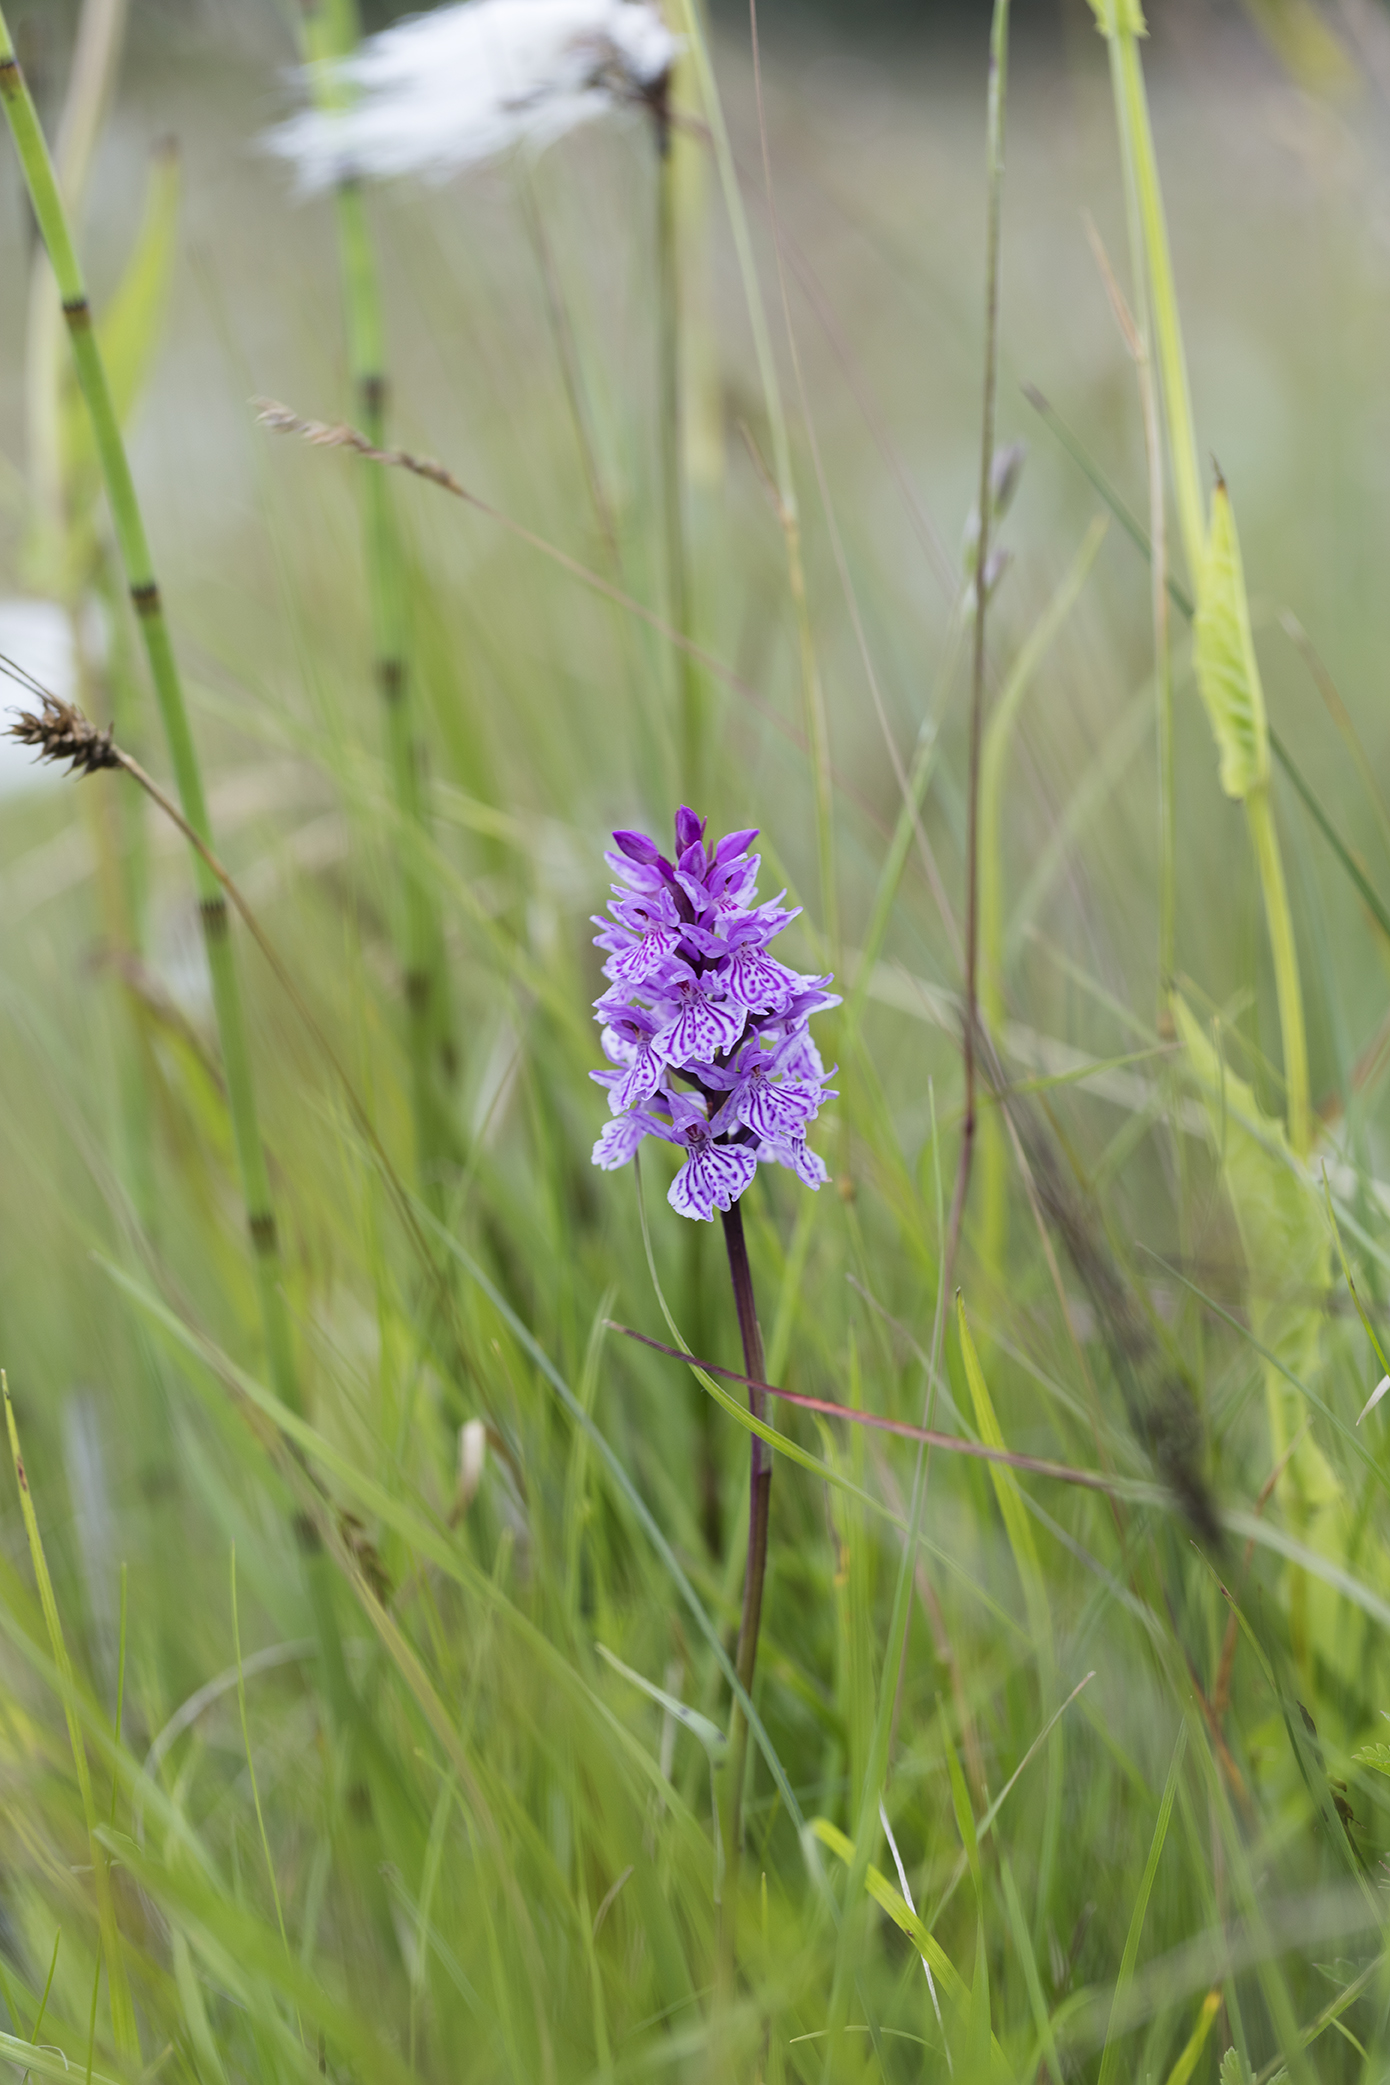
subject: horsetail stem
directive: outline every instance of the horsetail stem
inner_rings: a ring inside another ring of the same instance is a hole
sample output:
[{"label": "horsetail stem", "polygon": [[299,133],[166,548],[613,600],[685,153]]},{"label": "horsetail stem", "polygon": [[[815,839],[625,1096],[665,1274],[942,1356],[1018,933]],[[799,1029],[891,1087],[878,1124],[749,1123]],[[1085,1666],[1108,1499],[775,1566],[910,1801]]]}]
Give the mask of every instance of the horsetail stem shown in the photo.
[{"label": "horsetail stem", "polygon": [[[422,745],[409,654],[404,560],[390,484],[382,473],[366,473],[362,482],[362,518],[375,682],[381,699],[392,793],[406,843],[402,851],[398,949],[405,1016],[417,1176],[427,1201],[436,1206],[451,1141],[440,1086],[452,1079],[456,1063],[440,922],[425,870],[430,840]],[[374,447],[385,447],[388,396],[381,300],[377,266],[359,183],[348,178],[335,185],[335,198],[343,303],[351,376],[361,425]],[[329,66],[354,51],[360,37],[355,0],[301,0],[301,41],[315,97],[323,106],[334,106],[340,93]]]},{"label": "horsetail stem", "polygon": [[[138,499],[93,322],[86,287],[50,153],[0,7],[0,95],[41,236],[53,268],[72,349],[78,382],[87,408],[126,579],[143,638],[180,799],[190,826],[207,842],[211,834],[202,778]],[[281,1286],[280,1254],[267,1165],[259,1129],[247,1029],[225,900],[215,878],[195,851],[193,869],[208,961],[232,1127],[254,1261],[259,1308],[273,1386],[283,1402],[298,1410],[300,1399],[289,1322]]]}]

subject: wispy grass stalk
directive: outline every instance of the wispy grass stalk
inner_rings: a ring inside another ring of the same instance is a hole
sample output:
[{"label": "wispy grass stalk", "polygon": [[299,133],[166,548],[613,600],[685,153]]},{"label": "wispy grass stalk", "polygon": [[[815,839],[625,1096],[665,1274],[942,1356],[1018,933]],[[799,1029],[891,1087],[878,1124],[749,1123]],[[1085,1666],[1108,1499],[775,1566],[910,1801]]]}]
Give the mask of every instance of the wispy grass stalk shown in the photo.
[{"label": "wispy grass stalk", "polygon": [[[997,1037],[1004,1019],[1003,826],[1005,764],[1021,707],[1042,662],[1075,603],[1097,555],[1107,527],[1104,516],[1093,522],[1072,564],[1014,662],[994,706],[984,737],[981,759],[979,821],[980,1006],[987,1030]],[[986,1264],[999,1270],[1007,1235],[1008,1148],[1002,1124],[991,1111],[982,1136],[983,1203],[980,1247]]]},{"label": "wispy grass stalk", "polygon": [[[19,65],[8,25],[0,9],[0,94],[42,239],[49,254],[67,324],[78,379],[91,424],[127,584],[140,625],[181,803],[192,829],[209,841],[211,831],[200,767],[138,499],[92,319],[91,308],[66,209],[35,107]],[[281,1399],[298,1410],[300,1392],[282,1280],[278,1232],[257,1111],[248,1034],[225,896],[203,861],[195,855],[193,869],[221,1046],[228,1102],[254,1262],[261,1321],[272,1380]]]},{"label": "wispy grass stalk", "polygon": [[[422,1191],[437,1210],[442,1206],[443,1171],[454,1151],[446,1095],[457,1066],[441,925],[427,869],[430,841],[425,754],[408,632],[407,575],[390,483],[383,473],[364,473],[360,491],[375,683],[382,704],[392,797],[403,834],[398,936],[417,1171]],[[334,197],[350,374],[360,425],[374,447],[386,445],[389,390],[378,266],[360,182],[347,178],[335,184]],[[321,108],[341,107],[343,92],[333,65],[356,50],[360,33],[356,0],[301,0],[301,36],[312,90]]]}]

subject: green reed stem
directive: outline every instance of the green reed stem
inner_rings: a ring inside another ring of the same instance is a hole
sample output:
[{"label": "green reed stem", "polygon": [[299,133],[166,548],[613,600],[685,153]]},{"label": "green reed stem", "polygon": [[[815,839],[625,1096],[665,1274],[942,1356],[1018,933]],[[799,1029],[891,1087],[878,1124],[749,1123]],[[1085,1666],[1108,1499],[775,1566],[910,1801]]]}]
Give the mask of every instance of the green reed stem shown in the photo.
[{"label": "green reed stem", "polygon": [[1168,614],[1168,547],[1161,411],[1153,355],[1153,332],[1140,178],[1132,122],[1118,37],[1109,39],[1108,50],[1122,162],[1136,335],[1133,347],[1143,420],[1149,491],[1149,538],[1151,546],[1151,616],[1155,661],[1155,688],[1159,757],[1159,833],[1160,845],[1158,995],[1160,1021],[1164,1019],[1176,969],[1176,825],[1172,680]]},{"label": "green reed stem", "polygon": [[[141,512],[92,319],[90,303],[49,151],[3,15],[0,9],[0,94],[39,229],[52,265],[68,329],[79,385],[88,411],[126,579],[140,625],[181,802],[191,828],[210,840],[210,827],[202,778]],[[226,900],[216,880],[195,852],[193,866],[222,1053],[231,1122],[254,1259],[258,1300],[272,1383],[281,1401],[299,1410],[299,1387],[281,1277],[279,1244],[266,1160],[259,1129],[247,1031]]]},{"label": "green reed stem", "polygon": [[[670,626],[683,637],[690,637],[690,589],[685,513],[681,369],[681,299],[676,160],[668,121],[658,118],[657,229],[660,435],[663,513],[667,579],[666,614]],[[696,663],[685,648],[673,647],[678,693],[679,792],[684,803],[699,804],[704,801],[706,754],[703,692]]]},{"label": "green reed stem", "polygon": [[1164,207],[1138,41],[1146,32],[1139,0],[1094,0],[1101,29],[1110,46],[1118,128],[1128,177],[1132,182],[1143,241],[1180,531],[1191,585],[1197,585],[1206,541],[1200,473],[1187,366]]},{"label": "green reed stem", "polygon": [[[418,1179],[436,1214],[452,1140],[443,1092],[454,1076],[456,1063],[441,924],[426,870],[431,848],[423,746],[408,643],[407,587],[400,533],[387,476],[375,471],[361,475],[362,516],[374,676],[382,704],[391,789],[402,836],[398,938]],[[375,447],[386,447],[388,397],[382,304],[377,264],[360,184],[346,179],[334,191],[349,365],[359,423]],[[315,99],[326,109],[341,106],[343,96],[327,66],[355,50],[360,33],[356,0],[301,0],[302,46]]]}]

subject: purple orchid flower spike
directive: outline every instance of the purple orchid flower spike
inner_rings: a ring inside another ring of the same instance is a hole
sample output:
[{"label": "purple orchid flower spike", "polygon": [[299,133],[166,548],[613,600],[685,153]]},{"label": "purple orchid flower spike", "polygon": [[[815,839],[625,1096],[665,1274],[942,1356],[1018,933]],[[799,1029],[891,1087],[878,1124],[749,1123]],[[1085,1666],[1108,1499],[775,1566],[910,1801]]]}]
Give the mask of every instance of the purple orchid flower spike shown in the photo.
[{"label": "purple orchid flower spike", "polygon": [[716,1209],[726,1212],[751,1183],[760,1162],[788,1166],[812,1188],[826,1179],[825,1167],[806,1147],[806,1132],[830,1091],[807,1026],[811,1014],[839,1003],[825,978],[796,973],[768,953],[768,945],[797,915],[777,900],[757,903],[756,829],[738,830],[710,845],[697,812],[682,806],[676,817],[672,860],[645,834],[619,830],[606,860],[616,876],[608,917],[595,919],[608,988],[595,1004],[610,1066],[592,1075],[607,1088],[614,1117],[633,1119],[622,1133],[611,1121],[595,1148],[594,1163],[607,1169],[625,1163],[648,1135],[684,1145],[690,1153],[668,1195],[672,1208],[693,1220],[712,1221]]},{"label": "purple orchid flower spike", "polygon": [[[684,806],[675,817],[673,860],[644,834],[620,830],[605,858],[616,879],[608,918],[595,918],[608,988],[594,1004],[608,1066],[590,1075],[607,1090],[612,1116],[594,1147],[593,1162],[608,1171],[629,1163],[649,1136],[677,1145],[685,1155],[667,1196],[676,1213],[697,1221],[722,1220],[740,1328],[750,1410],[758,1421],[766,1420],[765,1365],[739,1201],[764,1163],[785,1167],[813,1190],[827,1181],[826,1165],[807,1145],[807,1131],[833,1090],[808,1026],[812,1014],[839,1003],[827,977],[802,975],[770,956],[767,945],[797,916],[778,899],[758,904],[754,828],[735,832],[709,845],[704,820]],[[750,1437],[749,1539],[736,1669],[745,1696],[753,1682],[767,1554],[771,1461],[761,1435]],[[737,1855],[747,1725],[736,1697],[730,1732],[731,1845]]]}]

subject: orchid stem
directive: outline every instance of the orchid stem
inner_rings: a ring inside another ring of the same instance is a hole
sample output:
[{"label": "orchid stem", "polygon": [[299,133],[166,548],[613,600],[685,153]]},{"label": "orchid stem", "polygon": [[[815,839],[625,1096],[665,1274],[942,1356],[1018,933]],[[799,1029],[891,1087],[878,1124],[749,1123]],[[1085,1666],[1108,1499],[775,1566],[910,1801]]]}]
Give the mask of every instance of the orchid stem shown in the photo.
[{"label": "orchid stem", "polygon": [[[766,1569],[772,1465],[770,1451],[757,1433],[750,1435],[749,1533],[742,1611],[735,1666],[740,1688],[751,1697],[756,1661]],[[766,1393],[754,1386],[766,1380],[763,1344],[757,1314],[740,1204],[736,1200],[722,1217],[749,1389],[749,1408],[754,1419],[766,1418]],[[727,1968],[732,1965],[737,1875],[749,1725],[737,1696],[730,1713],[725,1894],[721,1912],[721,1955]]]}]

